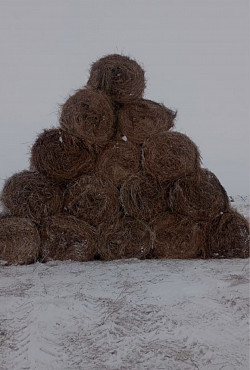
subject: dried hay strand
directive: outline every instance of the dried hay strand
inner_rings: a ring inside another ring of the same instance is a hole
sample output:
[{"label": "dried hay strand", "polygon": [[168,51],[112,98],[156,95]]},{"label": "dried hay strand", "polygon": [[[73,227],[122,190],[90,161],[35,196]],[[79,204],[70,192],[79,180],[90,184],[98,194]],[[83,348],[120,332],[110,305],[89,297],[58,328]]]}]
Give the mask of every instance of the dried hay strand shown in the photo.
[{"label": "dried hay strand", "polygon": [[93,152],[87,149],[82,140],[74,136],[67,133],[60,129],[54,128],[55,129],[44,130],[44,132],[39,135],[31,150],[31,167],[48,177],[61,182],[68,181],[78,177],[84,174],[89,174],[93,171],[95,162],[95,156]]},{"label": "dried hay strand", "polygon": [[65,192],[64,208],[66,212],[76,217],[86,221],[93,225],[97,226],[102,222],[107,221],[111,222],[118,216],[120,208],[119,195],[119,191],[111,182],[100,179],[95,176],[83,176],[73,183],[69,185]]},{"label": "dried hay strand", "polygon": [[4,207],[4,211],[14,216],[31,219],[33,221],[38,222],[43,218],[60,212],[63,205],[63,190],[59,185],[43,176],[42,174],[35,172],[25,170],[15,174],[6,181],[1,194],[1,201]]},{"label": "dried hay strand", "polygon": [[7,262],[7,264],[15,264],[24,265],[33,263],[37,261],[39,251],[40,243],[40,239],[38,231],[34,224],[30,220],[23,218],[14,217],[10,217],[5,215],[0,217],[0,260],[3,260]]},{"label": "dried hay strand", "polygon": [[60,118],[59,120],[61,128],[67,132],[80,138],[84,141],[85,145],[89,148],[93,147],[97,149],[103,147],[107,144],[114,134],[114,130],[115,118],[114,109],[111,102],[105,93],[88,88],[79,90],[66,101],[62,106]]},{"label": "dried hay strand", "polygon": [[141,170],[141,149],[139,146],[127,141],[119,140],[117,141],[112,141],[105,149],[101,154],[97,160],[96,173],[100,178],[108,179],[116,186],[121,186],[125,180],[133,174],[138,174]]},{"label": "dried hay strand", "polygon": [[208,225],[208,229],[207,233],[208,237],[208,241],[204,252],[206,258],[249,258],[249,244],[250,240],[249,235],[249,224],[247,220],[240,214],[236,211],[232,209],[232,210],[217,217],[211,222]]},{"label": "dried hay strand", "polygon": [[116,102],[121,103],[128,103],[142,97],[146,84],[144,75],[144,71],[140,65],[134,60],[126,56],[116,54],[108,55],[98,60],[92,64],[90,71],[90,76],[87,85],[88,85],[96,89],[104,91],[108,95]]},{"label": "dried hay strand", "polygon": [[169,206],[170,210],[175,213],[179,213],[191,217],[196,220],[208,221],[209,219],[214,218],[222,212],[228,211],[229,207],[229,200],[226,191],[219,181],[215,174],[206,169],[200,169],[199,174],[199,180],[191,178],[184,178],[180,179],[175,182],[170,184],[167,189]]},{"label": "dried hay strand", "polygon": [[179,259],[189,259],[201,257],[206,239],[205,224],[196,222],[186,216],[165,212],[155,218],[152,223],[152,229],[155,233],[155,237],[154,248],[151,256],[156,258]]},{"label": "dried hay strand", "polygon": [[167,203],[165,197],[165,189],[154,179],[149,176],[141,175],[133,175],[125,181],[120,190],[120,195],[121,203],[123,207],[126,214],[133,217],[148,221],[153,218],[159,213],[161,213],[167,210]]},{"label": "dried hay strand", "polygon": [[40,255],[39,258],[41,262],[47,262],[50,260],[71,260],[83,262],[92,260],[96,252],[96,229],[84,221],[78,219],[73,216],[67,216],[61,215],[59,216],[54,216],[44,219],[40,229],[41,243]]},{"label": "dried hay strand", "polygon": [[150,100],[142,99],[142,100],[125,105],[120,108],[118,112],[118,127],[122,134],[122,136],[126,136],[129,140],[138,144],[143,144],[146,139],[155,134],[164,131],[171,129],[174,125],[174,121],[177,113],[167,108],[163,105]]},{"label": "dried hay strand", "polygon": [[144,171],[159,181],[174,181],[182,177],[193,175],[197,174],[200,164],[200,156],[198,148],[192,140],[187,136],[178,132],[166,131],[152,136],[143,143],[143,163]]},{"label": "dried hay strand", "polygon": [[98,251],[101,259],[106,261],[111,260],[129,258],[136,258],[143,259],[149,254],[152,248],[154,239],[154,234],[148,225],[141,220],[124,217],[125,218],[118,219],[116,223],[113,224],[103,223],[98,227]]}]

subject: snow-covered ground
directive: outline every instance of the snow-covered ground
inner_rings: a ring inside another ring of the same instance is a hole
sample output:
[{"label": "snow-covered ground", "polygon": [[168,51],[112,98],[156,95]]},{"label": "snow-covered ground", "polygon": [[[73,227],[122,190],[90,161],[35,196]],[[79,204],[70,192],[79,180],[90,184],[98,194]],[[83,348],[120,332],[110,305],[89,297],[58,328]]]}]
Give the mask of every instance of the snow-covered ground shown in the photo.
[{"label": "snow-covered ground", "polygon": [[[226,260],[151,260],[141,261],[132,259],[123,261],[78,263],[69,261],[25,266],[1,266],[0,271],[0,370],[53,370],[102,369],[123,370],[127,369],[222,370],[249,370],[249,328],[248,324],[249,304],[249,260],[242,259]],[[249,201],[235,197],[235,204],[246,216],[249,211]]]}]

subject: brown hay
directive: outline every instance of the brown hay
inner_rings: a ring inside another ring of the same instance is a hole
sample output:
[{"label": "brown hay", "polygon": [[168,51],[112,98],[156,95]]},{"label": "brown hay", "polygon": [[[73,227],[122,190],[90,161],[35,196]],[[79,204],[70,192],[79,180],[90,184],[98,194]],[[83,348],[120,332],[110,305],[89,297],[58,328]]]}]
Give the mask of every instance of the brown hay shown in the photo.
[{"label": "brown hay", "polygon": [[204,254],[206,258],[249,258],[249,224],[247,220],[235,210],[230,210],[230,212],[222,214],[214,219],[213,222],[209,223],[207,232],[208,236],[208,241],[205,249],[204,250]]},{"label": "brown hay", "polygon": [[120,196],[122,205],[126,214],[134,217],[148,221],[154,217],[159,213],[166,211],[167,207],[165,196],[165,192],[163,187],[161,187],[159,183],[149,176],[139,175],[132,175],[129,179],[125,181],[120,190]]},{"label": "brown hay", "polygon": [[119,192],[116,187],[112,185],[109,181],[102,180],[94,176],[86,176],[79,179],[68,187],[65,193],[65,197],[64,208],[66,212],[84,220],[96,226],[105,221],[112,221],[118,216],[120,207],[119,196]]},{"label": "brown hay", "polygon": [[96,252],[96,229],[87,223],[72,216],[65,216],[62,215],[58,216],[53,216],[48,218],[43,221],[40,231],[41,241],[40,262],[46,262],[50,260],[67,260],[69,259],[82,262],[92,260]]},{"label": "brown hay", "polygon": [[78,91],[63,104],[60,117],[60,125],[63,130],[82,139],[88,148],[93,147],[97,149],[105,146],[114,134],[114,126],[115,120],[114,109],[108,97],[103,92],[94,90],[90,88],[85,88]]},{"label": "brown hay", "polygon": [[149,254],[152,248],[154,239],[154,235],[149,226],[142,221],[125,217],[120,219],[114,224],[102,223],[99,227],[98,249],[101,260],[111,260],[127,258],[136,258],[143,259]]},{"label": "brown hay", "polygon": [[93,63],[90,72],[90,76],[87,84],[98,90],[102,90],[108,94],[114,101],[121,103],[128,103],[142,97],[146,84],[144,75],[144,71],[136,61],[129,58],[129,57],[116,54],[108,55]]},{"label": "brown hay", "polygon": [[34,263],[37,260],[39,251],[40,241],[39,233],[34,225],[30,220],[23,218],[13,217],[9,217],[5,215],[0,217],[0,260],[3,260],[7,262],[7,264],[19,264],[21,265]]},{"label": "brown hay", "polygon": [[2,191],[1,198],[5,211],[11,215],[30,219],[34,221],[39,222],[42,218],[61,212],[63,201],[63,191],[61,187],[52,181],[46,178],[42,175],[36,172],[27,171],[23,171],[15,174],[6,181]]},{"label": "brown hay", "polygon": [[202,220],[206,221],[217,216],[222,212],[228,211],[229,207],[229,200],[226,192],[216,176],[213,173],[206,169],[201,169],[199,172],[199,181],[192,178],[186,178],[180,179],[168,186],[168,191],[169,206],[171,211],[189,216],[196,220]]},{"label": "brown hay", "polygon": [[118,141],[112,141],[98,158],[96,172],[99,177],[110,180],[115,186],[121,186],[125,180],[133,174],[137,174],[141,169],[141,148],[132,143],[127,141],[120,140]]},{"label": "brown hay", "polygon": [[46,176],[55,180],[63,182],[79,177],[84,174],[89,174],[94,170],[95,157],[94,153],[86,148],[82,140],[59,129],[50,129],[45,131],[39,135],[31,150],[31,168],[34,168]]},{"label": "brown hay", "polygon": [[200,257],[206,240],[205,235],[205,228],[204,224],[196,222],[185,216],[166,212],[156,217],[152,224],[152,228],[156,235],[154,244],[154,248],[152,252],[152,257],[158,258],[179,259],[188,259]]},{"label": "brown hay", "polygon": [[155,134],[164,131],[171,129],[174,125],[174,120],[176,116],[176,112],[174,112],[163,105],[149,100],[142,99],[140,101],[125,105],[118,110],[118,125],[123,137],[126,136],[128,140],[134,142],[138,144],[143,144],[146,139]]},{"label": "brown hay", "polygon": [[200,162],[200,156],[198,148],[188,136],[178,132],[165,131],[150,137],[150,138],[143,143],[143,163],[144,171],[160,181],[174,181],[182,177],[196,174],[199,168]]}]

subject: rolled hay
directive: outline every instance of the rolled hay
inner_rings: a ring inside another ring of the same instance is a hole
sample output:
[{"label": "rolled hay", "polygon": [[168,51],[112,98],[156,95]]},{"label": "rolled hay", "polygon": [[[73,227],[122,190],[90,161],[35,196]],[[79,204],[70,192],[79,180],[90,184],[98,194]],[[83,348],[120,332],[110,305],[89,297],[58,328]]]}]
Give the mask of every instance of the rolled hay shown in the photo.
[{"label": "rolled hay", "polygon": [[30,158],[31,167],[48,177],[60,182],[65,182],[79,177],[84,174],[89,174],[93,172],[95,161],[95,154],[85,146],[82,140],[61,130],[61,129],[54,128],[52,129],[46,130],[38,136],[31,150],[31,160]]},{"label": "rolled hay", "polygon": [[50,216],[58,213],[62,210],[63,202],[63,190],[61,186],[39,173],[26,170],[15,174],[5,182],[1,195],[1,201],[4,207],[5,212],[13,216],[32,219],[32,221],[39,222],[44,217]]},{"label": "rolled hay", "polygon": [[61,128],[70,134],[72,134],[82,139],[88,148],[92,147],[96,149],[105,147],[114,134],[115,117],[114,108],[110,100],[105,93],[88,88],[79,90],[66,101],[62,106],[60,118],[59,120]]},{"label": "rolled hay", "polygon": [[61,216],[54,216],[44,219],[40,229],[41,245],[39,259],[42,262],[47,262],[51,260],[71,260],[83,262],[93,260],[96,253],[96,229],[84,221],[72,216],[59,215]]},{"label": "rolled hay", "polygon": [[123,184],[120,190],[120,195],[121,203],[123,207],[126,214],[133,217],[148,221],[153,218],[159,213],[161,213],[167,210],[167,203],[165,197],[165,189],[154,179],[149,176],[141,175],[133,175],[126,180]]},{"label": "rolled hay", "polygon": [[122,134],[122,136],[126,136],[128,140],[134,142],[138,144],[143,144],[146,139],[155,134],[171,129],[174,125],[174,121],[177,113],[167,108],[163,105],[150,100],[142,99],[142,100],[125,105],[120,108],[118,112],[118,127]]},{"label": "rolled hay", "polygon": [[98,60],[92,64],[90,71],[90,76],[87,85],[99,90],[103,91],[112,98],[115,102],[122,103],[128,103],[138,99],[142,98],[146,83],[143,69],[136,61],[126,56],[115,54],[111,55],[108,55]]},{"label": "rolled hay", "polygon": [[39,251],[40,243],[40,239],[38,231],[34,224],[29,220],[24,218],[12,217],[4,215],[6,216],[0,216],[0,260],[6,261],[7,264],[21,264],[19,265],[29,264],[33,263],[37,261]]},{"label": "rolled hay", "polygon": [[208,239],[204,253],[206,258],[249,258],[249,244],[250,240],[249,233],[249,224],[247,220],[235,210],[231,209],[230,211],[221,215],[217,217],[211,222],[208,225],[207,236],[208,234]]},{"label": "rolled hay", "polygon": [[200,165],[200,156],[198,148],[192,140],[187,136],[178,132],[167,131],[153,135],[145,141],[142,147],[143,159],[143,165],[144,171],[159,181],[174,181],[186,176],[196,175]]},{"label": "rolled hay", "polygon": [[97,161],[96,170],[96,174],[101,178],[107,179],[111,181],[117,187],[122,185],[125,180],[133,174],[138,174],[141,170],[141,149],[139,146],[127,141],[119,140],[117,141],[112,141],[105,149],[100,155]]},{"label": "rolled hay", "polygon": [[123,218],[117,219],[117,222],[112,224],[104,223],[101,224],[98,229],[98,252],[101,260],[112,260],[128,258],[136,258],[143,259],[149,254],[153,246],[154,234],[147,224],[140,220],[125,217]]},{"label": "rolled hay", "polygon": [[205,223],[196,222],[185,216],[177,214],[172,214],[168,212],[165,212],[157,216],[153,221],[151,225],[152,229],[155,233],[155,237],[154,248],[151,257],[173,259],[189,259],[201,257],[203,255],[203,251],[206,241],[206,232]]},{"label": "rolled hay", "polygon": [[219,181],[215,174],[206,169],[200,169],[199,174],[199,179],[189,178],[183,178],[176,181],[168,186],[167,190],[169,207],[172,212],[186,215],[196,220],[201,220],[206,221],[216,217],[220,214],[229,210],[229,199],[225,190]]},{"label": "rolled hay", "polygon": [[105,221],[112,221],[118,217],[120,206],[118,189],[108,180],[103,180],[94,176],[84,176],[69,185],[65,193],[64,210],[68,213],[90,223],[91,224],[96,226]]}]

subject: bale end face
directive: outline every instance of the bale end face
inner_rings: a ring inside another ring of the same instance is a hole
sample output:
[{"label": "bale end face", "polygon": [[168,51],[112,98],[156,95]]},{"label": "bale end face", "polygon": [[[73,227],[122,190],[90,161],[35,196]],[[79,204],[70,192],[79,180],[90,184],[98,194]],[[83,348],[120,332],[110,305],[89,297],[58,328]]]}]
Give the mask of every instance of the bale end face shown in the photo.
[{"label": "bale end face", "polygon": [[234,210],[230,210],[229,212],[223,213],[219,216],[214,219],[208,226],[207,234],[208,238],[207,245],[205,250],[205,254],[207,258],[248,258],[249,256],[250,239],[249,230],[249,223],[244,217]]},{"label": "bale end face", "polygon": [[110,224],[104,223],[99,226],[98,233],[98,253],[101,259],[106,261],[119,259],[134,258],[142,259],[149,255],[153,246],[154,234],[148,225],[141,221],[127,217],[119,219],[115,224]]},{"label": "bale end face", "polygon": [[61,128],[65,131],[83,140],[86,146],[90,149],[92,148],[98,151],[99,150],[108,144],[109,140],[113,137],[115,129],[114,125],[115,123],[115,119],[114,108],[110,100],[106,94],[100,91],[96,91],[88,87],[88,88],[78,90],[75,94],[70,97],[62,106],[59,120]]},{"label": "bale end face", "polygon": [[151,256],[155,258],[178,259],[188,259],[199,258],[203,256],[203,250],[205,246],[206,240],[205,224],[195,222],[186,216],[165,212],[157,216],[152,222],[152,229],[155,233],[155,241],[153,250]]},{"label": "bale end face", "polygon": [[6,216],[0,216],[0,260],[3,260],[7,262],[7,264],[24,265],[33,263],[37,261],[39,252],[40,243],[40,239],[38,231],[35,226],[30,220],[23,218],[14,217],[10,217],[5,215]]},{"label": "bale end face", "polygon": [[46,262],[52,260],[71,260],[83,262],[93,260],[96,253],[96,229],[87,223],[72,216],[60,215],[62,216],[53,216],[43,220],[40,231],[41,243],[41,249],[39,258],[41,262]]},{"label": "bale end face", "polygon": [[44,130],[44,132],[39,135],[31,150],[31,167],[43,174],[47,177],[59,182],[68,182],[85,174],[89,174],[93,172],[95,163],[95,156],[94,152],[88,149],[82,140],[59,129],[55,128],[55,129]]},{"label": "bale end face", "polygon": [[13,216],[28,218],[35,222],[39,223],[43,217],[47,217],[58,213],[62,210],[63,200],[63,190],[61,186],[37,172],[25,171],[15,174],[6,181],[2,191],[1,198],[2,203],[6,212]]},{"label": "bale end face", "polygon": [[121,133],[121,136],[126,136],[128,140],[133,142],[137,144],[143,144],[145,140],[146,140],[153,135],[164,131],[169,130],[174,127],[174,121],[176,116],[176,112],[174,112],[163,105],[150,100],[142,99],[141,100],[128,104],[123,105],[118,111],[118,129]]},{"label": "bale end face", "polygon": [[87,222],[92,225],[97,226],[106,220],[111,222],[115,220],[118,216],[120,208],[119,195],[118,189],[108,180],[102,180],[95,176],[84,176],[68,186],[65,192],[64,208],[64,212],[70,214]]},{"label": "bale end face", "polygon": [[142,98],[146,83],[143,69],[136,61],[126,56],[115,54],[111,55],[108,55],[93,63],[90,70],[90,76],[87,85],[99,90],[103,91],[110,96],[113,101],[120,103],[128,103],[138,99]]},{"label": "bale end face", "polygon": [[150,175],[159,181],[175,181],[186,176],[197,176],[201,160],[200,154],[198,148],[192,140],[187,136],[181,133],[172,131],[166,131],[152,136],[147,140],[144,143],[142,147],[143,153],[143,166],[145,173]]}]

